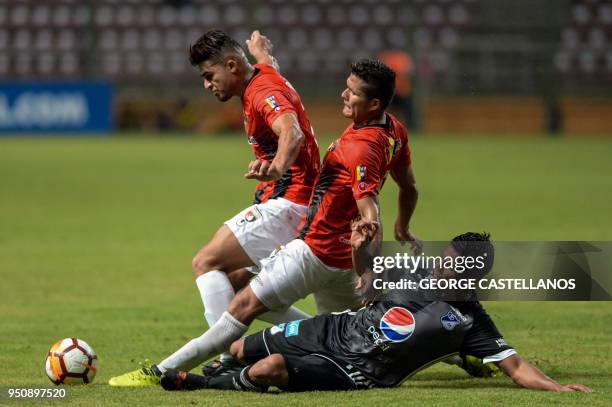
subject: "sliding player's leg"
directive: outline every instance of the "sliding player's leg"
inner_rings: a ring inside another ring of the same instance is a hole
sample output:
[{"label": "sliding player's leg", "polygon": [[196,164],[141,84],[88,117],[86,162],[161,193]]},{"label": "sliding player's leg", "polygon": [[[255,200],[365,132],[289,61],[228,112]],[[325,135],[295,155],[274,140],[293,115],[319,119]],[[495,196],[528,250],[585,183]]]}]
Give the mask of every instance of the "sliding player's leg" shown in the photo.
[{"label": "sliding player's leg", "polygon": [[[234,297],[227,309],[210,329],[198,338],[193,339],[150,370],[156,374],[163,373],[168,370],[182,370],[189,371],[200,363],[214,355],[228,350],[232,342],[240,338],[246,331],[250,323],[258,316],[271,309],[281,309],[292,304],[299,299],[326,286],[340,273],[350,273],[350,270],[333,269],[325,266],[314,256],[308,247],[302,240],[296,239],[262,263],[262,270],[250,283],[247,287]],[[112,385],[121,386],[141,385],[131,372],[110,380]]]},{"label": "sliding player's leg", "polygon": [[[193,259],[192,266],[205,310],[205,317],[209,326],[213,325],[227,308],[236,291],[227,273],[233,273],[239,269],[247,267],[258,269],[260,260],[269,256],[272,251],[293,239],[296,234],[299,223],[306,211],[305,206],[295,204],[285,199],[280,198],[270,200],[262,204],[255,204],[245,209],[229,220],[219,229],[210,242],[201,249]],[[241,280],[248,279],[242,270]]]},{"label": "sliding player's leg", "polygon": [[[199,251],[191,263],[205,311],[205,318],[209,327],[213,326],[227,308],[236,292],[247,284],[252,274],[258,272],[260,260],[267,257],[277,247],[293,239],[306,208],[283,199],[273,199],[261,204],[252,205],[225,222],[210,242]],[[219,374],[240,367],[226,351],[219,358],[204,365],[203,372],[207,375]],[[294,307],[261,316],[263,321],[276,323],[300,317],[310,316]]]},{"label": "sliding player's leg", "polygon": [[[336,359],[325,351],[325,347],[315,341],[321,334],[316,332],[326,326],[323,318],[304,320],[297,331],[287,326],[270,328],[233,343],[230,349],[234,357],[249,365],[239,372],[217,377],[205,377],[173,370],[167,371],[162,378],[162,386],[167,390],[181,390],[214,389],[250,391],[266,391],[271,385],[287,391],[338,390],[348,390],[372,387],[371,382],[363,377],[352,365]],[[299,335],[294,334],[301,330]]]}]

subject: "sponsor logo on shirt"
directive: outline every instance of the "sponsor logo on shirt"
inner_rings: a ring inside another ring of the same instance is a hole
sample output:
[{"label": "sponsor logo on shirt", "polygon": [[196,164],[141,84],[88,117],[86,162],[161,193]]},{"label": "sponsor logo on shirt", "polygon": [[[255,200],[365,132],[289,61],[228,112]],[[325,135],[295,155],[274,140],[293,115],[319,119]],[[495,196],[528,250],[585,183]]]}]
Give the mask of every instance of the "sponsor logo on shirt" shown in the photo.
[{"label": "sponsor logo on shirt", "polygon": [[338,239],[339,242],[344,244],[351,245],[351,243],[350,238],[347,238],[343,236],[340,236]]},{"label": "sponsor logo on shirt", "polygon": [[414,316],[410,311],[402,307],[393,307],[384,314],[380,321],[380,330],[387,339],[392,342],[402,342],[411,337],[414,332],[416,325]]},{"label": "sponsor logo on shirt", "polygon": [[273,95],[266,97],[266,99],[265,100],[269,107],[275,111],[277,111],[277,112],[281,110],[280,106]]},{"label": "sponsor logo on shirt", "polygon": [[388,343],[386,341],[383,336],[379,333],[378,332],[374,326],[369,326],[368,329],[368,333],[370,334],[373,341],[375,345],[381,349],[382,351],[386,351],[389,347]]},{"label": "sponsor logo on shirt", "polygon": [[292,321],[286,324],[285,333],[285,337],[297,336],[299,333],[299,324],[300,324],[302,320],[295,320],[297,321]]},{"label": "sponsor logo on shirt", "polygon": [[442,326],[448,331],[452,331],[456,326],[460,324],[460,320],[458,316],[453,313],[453,311],[450,311],[444,315],[440,318]]},{"label": "sponsor logo on shirt", "polygon": [[391,160],[401,148],[402,144],[401,140],[396,140],[392,137],[388,137],[389,145],[389,161],[392,161]]}]

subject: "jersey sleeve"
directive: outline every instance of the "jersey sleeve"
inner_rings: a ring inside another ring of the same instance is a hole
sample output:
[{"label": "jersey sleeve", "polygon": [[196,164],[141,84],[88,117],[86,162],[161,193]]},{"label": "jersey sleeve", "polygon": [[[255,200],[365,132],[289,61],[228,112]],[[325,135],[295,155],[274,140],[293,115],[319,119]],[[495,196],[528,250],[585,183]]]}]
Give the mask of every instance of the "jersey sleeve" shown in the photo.
[{"label": "jersey sleeve", "polygon": [[474,317],[474,324],[465,337],[461,347],[460,353],[474,356],[483,359],[483,363],[499,362],[517,353],[514,349],[508,345],[490,317],[482,308]]},{"label": "jersey sleeve", "polygon": [[411,152],[408,143],[408,139],[407,134],[404,128],[399,142],[401,145],[397,146],[397,142],[392,146],[390,146],[390,149],[399,148],[399,152],[391,151],[391,154],[396,156],[395,162],[393,164],[393,169],[399,169],[410,166],[412,162],[411,159]]},{"label": "jersey sleeve", "polygon": [[385,167],[387,160],[384,154],[387,152],[382,151],[378,145],[364,140],[355,140],[345,157],[347,166],[351,177],[351,186],[354,198],[357,200],[370,196],[377,196],[381,185],[384,180],[386,173]]},{"label": "jersey sleeve", "polygon": [[293,113],[297,114],[296,110],[288,98],[280,88],[271,86],[260,87],[254,94],[252,102],[257,112],[270,128],[276,119],[284,113]]}]

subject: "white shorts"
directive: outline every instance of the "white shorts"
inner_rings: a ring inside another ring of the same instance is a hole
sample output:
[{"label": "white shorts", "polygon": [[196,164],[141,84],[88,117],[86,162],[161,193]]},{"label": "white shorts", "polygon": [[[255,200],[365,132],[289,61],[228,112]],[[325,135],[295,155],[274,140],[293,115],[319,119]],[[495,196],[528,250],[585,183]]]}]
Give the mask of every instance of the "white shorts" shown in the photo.
[{"label": "white shorts", "polygon": [[261,261],[261,272],[250,282],[250,286],[257,297],[266,307],[272,310],[281,309],[291,305],[299,299],[303,298],[312,293],[314,294],[318,314],[324,314],[332,312],[360,308],[360,302],[355,290],[356,276],[352,270],[341,269],[328,266],[321,262],[312,252],[306,243],[300,239],[294,239],[281,249],[276,251],[269,257]]},{"label": "white shorts", "polygon": [[289,242],[297,236],[298,228],[303,217],[307,211],[307,207],[292,202],[282,198],[275,198],[260,204],[255,204],[245,209],[223,224],[229,227],[246,253],[256,266],[249,270],[255,273],[259,267],[259,262],[270,255],[276,248]]}]

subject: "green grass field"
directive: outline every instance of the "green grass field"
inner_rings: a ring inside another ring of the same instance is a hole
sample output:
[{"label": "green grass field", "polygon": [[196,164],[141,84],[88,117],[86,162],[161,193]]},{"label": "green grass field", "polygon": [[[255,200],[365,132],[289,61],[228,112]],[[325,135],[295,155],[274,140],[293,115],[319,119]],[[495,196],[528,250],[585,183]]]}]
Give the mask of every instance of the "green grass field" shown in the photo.
[{"label": "green grass field", "polygon": [[[0,386],[49,386],[42,363],[49,346],[61,337],[76,336],[89,342],[99,354],[100,368],[94,385],[71,388],[70,405],[314,405],[454,405],[500,405],[587,404],[591,406],[612,406],[612,303],[489,303],[485,305],[510,344],[558,381],[584,383],[596,390],[592,395],[531,392],[516,388],[507,377],[488,380],[472,379],[457,368],[439,365],[421,372],[399,388],[358,392],[299,394],[250,394],[212,391],[184,394],[166,393],[159,388],[135,389],[113,389],[105,384],[110,377],[135,368],[145,357],[157,361],[205,329],[202,308],[190,269],[191,258],[225,219],[249,204],[254,183],[241,178],[251,155],[243,137],[190,138],[186,137],[135,137],[104,139],[80,138],[0,138]],[[421,196],[412,228],[423,239],[445,239],[468,230],[489,230],[497,240],[612,240],[612,141],[535,138],[413,138],[413,159]],[[395,212],[395,189],[390,181],[382,196],[383,219],[388,239]],[[312,302],[306,298],[299,306],[312,312]],[[322,139],[321,146],[325,149],[331,139]]]}]

